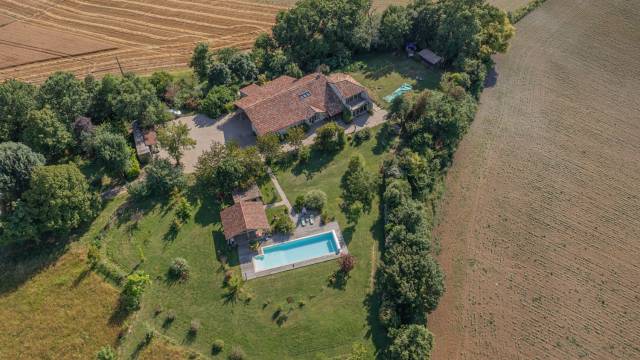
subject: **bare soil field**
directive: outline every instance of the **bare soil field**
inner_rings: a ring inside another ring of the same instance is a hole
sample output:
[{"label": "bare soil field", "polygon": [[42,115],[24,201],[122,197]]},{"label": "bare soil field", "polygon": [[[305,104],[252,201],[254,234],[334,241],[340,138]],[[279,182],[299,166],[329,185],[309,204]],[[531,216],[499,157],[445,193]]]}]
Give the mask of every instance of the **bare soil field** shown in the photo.
[{"label": "bare soil field", "polygon": [[429,317],[429,326],[436,338],[433,359],[640,359],[640,86],[640,1],[550,0],[518,23],[518,33],[508,54],[497,58],[497,82],[483,93],[477,118],[460,146],[447,179],[447,191],[437,232],[442,248],[440,259],[447,276],[447,290],[437,311]]},{"label": "bare soil field", "polygon": [[[0,25],[13,20],[10,24],[0,27],[0,34],[6,32],[2,29],[13,25],[25,27],[20,31],[14,30],[10,32],[11,36],[37,38],[27,26],[33,26],[85,39],[92,39],[96,43],[108,44],[114,49],[96,52],[87,46],[74,56],[59,56],[71,52],[63,47],[46,47],[50,53],[23,48],[11,59],[0,58],[0,81],[10,77],[32,82],[41,82],[51,73],[58,70],[72,71],[80,77],[90,73],[98,76],[119,71],[118,60],[124,70],[146,73],[161,69],[170,69],[186,67],[193,48],[198,41],[208,41],[212,48],[234,46],[242,48],[249,48],[258,34],[270,30],[278,11],[286,7],[259,3],[255,1],[225,1],[145,0],[141,1],[125,0],[72,0],[61,2],[50,0],[0,0]],[[2,68],[2,61],[30,63]],[[7,44],[0,40],[0,46]],[[73,41],[70,46],[79,42]]]}]

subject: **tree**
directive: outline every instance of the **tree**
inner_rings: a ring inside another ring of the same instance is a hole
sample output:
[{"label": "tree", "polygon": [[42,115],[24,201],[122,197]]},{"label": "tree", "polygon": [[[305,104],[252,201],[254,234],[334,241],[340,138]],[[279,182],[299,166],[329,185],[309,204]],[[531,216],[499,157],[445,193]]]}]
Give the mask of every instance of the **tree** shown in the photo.
[{"label": "tree", "polygon": [[293,222],[288,214],[286,210],[283,212],[277,212],[273,217],[271,221],[271,225],[272,231],[280,233],[290,234],[294,230],[295,226]]},{"label": "tree", "polygon": [[344,274],[348,274],[355,268],[356,262],[356,257],[350,254],[341,254],[338,260],[340,268],[340,272],[341,270]]},{"label": "tree", "polygon": [[236,81],[240,83],[246,83],[255,80],[258,74],[258,71],[256,67],[249,54],[238,52],[232,55],[226,64],[233,75]]},{"label": "tree", "polygon": [[225,145],[215,142],[211,146],[209,150],[205,151],[198,159],[196,166],[196,177],[200,184],[221,194],[228,194],[237,188],[243,188],[253,183],[259,178],[265,174],[266,170],[265,165],[256,148],[252,147],[244,149],[235,144],[231,143]]},{"label": "tree", "polygon": [[429,360],[431,351],[433,346],[433,336],[424,325],[416,324],[409,325],[403,326],[401,328],[393,332],[393,341],[389,348],[388,355],[390,360]]},{"label": "tree", "polygon": [[304,74],[297,64],[293,63],[290,63],[285,66],[285,71],[284,71],[286,75],[295,78],[301,78],[305,75]]},{"label": "tree", "polygon": [[297,153],[303,144],[303,141],[305,136],[305,132],[302,126],[290,127],[287,131],[286,138],[287,142]]},{"label": "tree", "polygon": [[42,85],[39,89],[37,95],[37,100],[39,107],[49,106],[52,111],[56,114],[60,121],[69,126],[78,116],[83,115],[87,112],[89,105],[89,94],[82,81],[76,78],[72,73],[66,72],[56,72],[49,77]]},{"label": "tree", "polygon": [[97,123],[105,122],[109,122],[117,120],[115,114],[116,100],[117,102],[120,92],[120,85],[122,78],[107,73],[99,82],[96,86],[96,88],[92,94],[88,111],[88,115]]},{"label": "tree", "polygon": [[276,133],[269,133],[264,135],[258,136],[256,142],[257,147],[260,152],[265,158],[267,162],[271,162],[278,158],[279,155],[281,154],[282,148],[279,137]]},{"label": "tree", "polygon": [[131,73],[127,73],[121,80],[116,92],[108,103],[112,103],[113,115],[113,120],[123,123],[139,120],[141,127],[148,127],[166,122],[170,117],[165,108],[156,95],[156,90],[150,82]]},{"label": "tree", "polygon": [[0,143],[0,197],[4,203],[18,199],[28,187],[34,169],[40,166],[44,165],[45,159],[41,154],[34,152],[27,146],[20,143],[8,142]]},{"label": "tree", "polygon": [[35,108],[35,100],[36,88],[32,85],[11,79],[3,82],[0,86],[0,142],[11,141],[16,141],[20,139],[23,128],[22,124],[29,112]]},{"label": "tree", "polygon": [[150,276],[142,271],[138,271],[128,276],[121,295],[121,302],[123,307],[126,311],[131,312],[139,309],[141,298],[147,285],[151,284]]},{"label": "tree", "polygon": [[161,128],[158,133],[158,139],[160,146],[166,150],[175,160],[178,166],[185,150],[193,149],[196,144],[196,140],[188,136],[190,131],[187,125],[182,123],[177,124],[173,123]]},{"label": "tree", "polygon": [[206,97],[200,104],[200,111],[211,118],[214,119],[228,112],[233,102],[236,98],[236,90],[225,86],[214,86],[209,92]]},{"label": "tree", "polygon": [[346,141],[344,133],[344,129],[334,122],[330,122],[320,127],[316,132],[316,137],[314,141],[314,144],[318,149],[326,151],[335,151],[340,150],[345,146]]},{"label": "tree", "polygon": [[322,190],[313,189],[309,191],[304,195],[304,206],[309,209],[314,210],[321,212],[325,206],[327,202],[327,195]]},{"label": "tree", "polygon": [[157,97],[163,99],[168,89],[173,82],[173,76],[169,73],[165,71],[158,71],[153,73],[149,79],[149,81],[155,89]]},{"label": "tree", "polygon": [[189,66],[193,68],[195,74],[200,82],[203,82],[207,80],[208,72],[208,67],[211,59],[211,55],[208,44],[204,42],[199,42],[196,46],[193,52],[192,57],[190,61]]},{"label": "tree", "polygon": [[63,156],[73,143],[73,137],[66,127],[58,118],[56,114],[48,106],[40,110],[32,110],[28,115],[25,122],[25,129],[22,135],[22,142],[26,144],[35,151],[44,154],[47,159],[52,160],[56,160]]},{"label": "tree", "polygon": [[213,61],[209,67],[209,71],[207,80],[209,88],[222,85],[227,85],[233,82],[233,78],[232,80],[233,75],[226,64],[217,61]]},{"label": "tree", "polygon": [[379,36],[380,46],[384,49],[396,49],[404,47],[404,42],[411,30],[412,24],[412,19],[404,6],[394,5],[390,5],[382,14],[379,29]]},{"label": "tree", "polygon": [[129,146],[127,141],[121,134],[113,133],[103,126],[98,128],[91,140],[90,140],[92,152],[95,154],[96,160],[113,174],[117,176],[122,176],[126,174],[129,168],[133,165],[130,161],[132,150]]},{"label": "tree", "polygon": [[146,170],[145,184],[149,193],[161,196],[167,196],[172,193],[175,189],[183,189],[186,185],[186,180],[180,167],[174,166],[166,159],[157,159],[159,160],[154,160],[145,168]]},{"label": "tree", "polygon": [[272,33],[278,45],[293,62],[304,66],[306,70],[311,70],[320,64],[325,63],[334,68],[338,68],[347,64],[354,52],[368,49],[371,41],[371,32],[366,29],[372,25],[368,15],[371,7],[371,0],[302,0],[289,10],[278,13]]},{"label": "tree", "polygon": [[87,221],[93,218],[100,203],[100,198],[90,192],[88,182],[76,165],[72,164],[62,165],[41,166],[34,169],[29,188],[22,196],[22,201],[18,202],[16,212],[34,227],[29,232],[32,238],[23,240],[36,240],[35,236],[46,233],[58,236],[63,236]]},{"label": "tree", "polygon": [[365,168],[364,158],[359,154],[352,157],[344,174],[341,181],[342,193],[342,197],[348,206],[356,202],[360,202],[364,207],[365,209],[369,209],[375,193],[375,179]]}]

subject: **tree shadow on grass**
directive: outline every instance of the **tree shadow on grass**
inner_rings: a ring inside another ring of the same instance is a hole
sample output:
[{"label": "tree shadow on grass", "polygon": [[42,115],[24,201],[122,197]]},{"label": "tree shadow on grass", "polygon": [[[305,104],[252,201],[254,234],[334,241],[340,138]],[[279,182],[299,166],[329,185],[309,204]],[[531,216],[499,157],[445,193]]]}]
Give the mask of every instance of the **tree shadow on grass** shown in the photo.
[{"label": "tree shadow on grass", "polygon": [[324,169],[335,157],[340,151],[333,151],[329,152],[320,150],[313,147],[309,159],[306,163],[297,162],[292,169],[292,173],[296,176],[303,174],[307,180],[312,179],[316,174]]},{"label": "tree shadow on grass", "polygon": [[117,307],[111,315],[108,321],[109,325],[123,326],[121,325],[123,325],[130,314],[130,313],[126,308],[121,298]]},{"label": "tree shadow on grass", "polygon": [[75,288],[79,286],[89,275],[91,273],[91,269],[88,267],[84,269],[83,270],[74,280],[72,284],[72,287]]},{"label": "tree shadow on grass", "polygon": [[373,153],[377,155],[383,154],[388,151],[394,139],[397,135],[392,127],[393,125],[386,121],[377,133],[375,137],[376,143],[373,149]]},{"label": "tree shadow on grass", "polygon": [[60,257],[67,251],[67,242],[57,242],[53,244],[46,243],[41,245],[31,245],[19,244],[0,247],[0,295],[11,293],[45,269],[57,262]]}]

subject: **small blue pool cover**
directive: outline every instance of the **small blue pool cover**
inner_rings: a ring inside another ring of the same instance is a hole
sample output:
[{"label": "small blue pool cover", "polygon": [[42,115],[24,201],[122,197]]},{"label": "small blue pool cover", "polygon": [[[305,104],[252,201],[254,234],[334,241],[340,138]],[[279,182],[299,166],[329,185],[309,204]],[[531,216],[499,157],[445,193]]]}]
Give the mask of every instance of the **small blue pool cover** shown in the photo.
[{"label": "small blue pool cover", "polygon": [[412,90],[413,89],[411,84],[407,83],[403,83],[400,87],[395,90],[392,94],[388,95],[383,98],[386,102],[391,103],[395,98],[404,94]]}]

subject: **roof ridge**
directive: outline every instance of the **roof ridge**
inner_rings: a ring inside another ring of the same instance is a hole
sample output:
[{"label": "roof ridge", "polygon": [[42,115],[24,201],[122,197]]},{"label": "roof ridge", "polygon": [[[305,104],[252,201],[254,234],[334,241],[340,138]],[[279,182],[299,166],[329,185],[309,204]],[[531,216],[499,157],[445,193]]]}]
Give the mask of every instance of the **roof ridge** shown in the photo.
[{"label": "roof ridge", "polygon": [[[305,78],[315,74],[322,76],[324,76],[323,74],[319,73],[311,73],[299,79],[296,79],[293,83],[292,82],[290,87],[286,88],[281,91],[274,93],[269,96],[264,98],[259,101],[252,104],[246,107],[247,109],[255,106],[259,104],[285,92],[293,89],[295,84],[299,81]],[[301,84],[306,84],[313,81],[318,79],[317,75],[316,77],[312,78],[311,78],[303,83]],[[263,87],[261,86],[257,86],[261,88]]]}]

